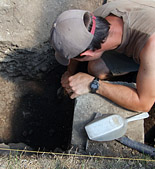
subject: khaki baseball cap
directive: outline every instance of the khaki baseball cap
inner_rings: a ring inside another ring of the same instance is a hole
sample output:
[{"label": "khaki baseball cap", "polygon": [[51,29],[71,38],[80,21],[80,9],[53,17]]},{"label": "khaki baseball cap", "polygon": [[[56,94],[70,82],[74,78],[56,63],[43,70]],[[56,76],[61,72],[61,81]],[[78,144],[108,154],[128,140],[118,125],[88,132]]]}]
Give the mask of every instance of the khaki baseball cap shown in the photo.
[{"label": "khaki baseball cap", "polygon": [[94,33],[88,31],[84,23],[84,15],[91,12],[83,10],[78,10],[74,9],[76,10],[69,10],[64,12],[60,14],[53,24],[53,26],[51,32],[51,41],[52,45],[55,50],[55,57],[57,61],[61,64],[66,66],[67,65],[69,64],[69,60],[77,56],[82,52],[88,47],[92,40],[94,35],[93,36]]}]

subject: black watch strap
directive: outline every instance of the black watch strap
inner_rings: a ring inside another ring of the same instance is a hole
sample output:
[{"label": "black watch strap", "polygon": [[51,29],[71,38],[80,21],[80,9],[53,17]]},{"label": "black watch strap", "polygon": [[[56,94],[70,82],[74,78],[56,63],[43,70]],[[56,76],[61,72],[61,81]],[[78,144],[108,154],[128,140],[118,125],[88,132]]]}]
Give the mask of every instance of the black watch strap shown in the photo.
[{"label": "black watch strap", "polygon": [[96,76],[90,84],[90,87],[91,93],[96,93],[97,89],[98,91],[99,85],[99,78],[96,78]]}]

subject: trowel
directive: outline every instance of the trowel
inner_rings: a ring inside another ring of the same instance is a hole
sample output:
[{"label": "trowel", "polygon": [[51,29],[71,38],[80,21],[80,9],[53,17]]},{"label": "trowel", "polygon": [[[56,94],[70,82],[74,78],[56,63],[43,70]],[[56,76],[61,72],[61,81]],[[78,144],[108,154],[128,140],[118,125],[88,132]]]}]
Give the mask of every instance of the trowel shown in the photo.
[{"label": "trowel", "polygon": [[85,129],[89,138],[90,139],[96,141],[109,141],[120,138],[121,137],[126,134],[127,128],[127,124],[132,121],[144,119],[149,117],[149,115],[147,112],[143,112],[143,113],[138,114],[131,117],[125,118],[117,114],[104,114],[100,117],[98,117],[96,118],[85,126]]},{"label": "trowel", "polygon": [[105,141],[116,140],[123,144],[140,152],[144,154],[148,154],[149,155],[153,158],[155,157],[155,148],[139,142],[132,140],[126,136],[124,136],[126,132],[127,128],[127,124],[132,121],[144,119],[149,117],[149,113],[145,112],[134,116],[126,118],[123,118],[122,116],[114,114],[105,114],[97,113],[95,119],[89,123],[85,126],[86,131],[89,138],[90,139],[96,141]]}]

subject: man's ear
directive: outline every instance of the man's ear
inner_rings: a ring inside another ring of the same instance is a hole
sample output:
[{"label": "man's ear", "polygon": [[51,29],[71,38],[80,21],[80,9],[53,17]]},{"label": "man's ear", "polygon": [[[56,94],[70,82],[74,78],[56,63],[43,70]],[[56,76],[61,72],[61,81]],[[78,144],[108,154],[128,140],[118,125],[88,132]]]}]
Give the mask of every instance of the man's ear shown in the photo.
[{"label": "man's ear", "polygon": [[92,50],[88,50],[80,54],[80,56],[85,56],[83,55],[88,56],[92,56],[93,52]]}]

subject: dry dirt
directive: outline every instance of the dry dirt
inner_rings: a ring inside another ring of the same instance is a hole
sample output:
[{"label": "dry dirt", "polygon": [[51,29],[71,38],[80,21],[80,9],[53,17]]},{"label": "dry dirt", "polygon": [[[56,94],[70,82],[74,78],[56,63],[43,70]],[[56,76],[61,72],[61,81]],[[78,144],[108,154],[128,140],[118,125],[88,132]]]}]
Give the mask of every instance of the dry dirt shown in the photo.
[{"label": "dry dirt", "polygon": [[[27,64],[24,69],[18,69],[21,70],[20,75],[24,78],[18,79],[19,74],[17,70],[10,73],[11,66],[14,62],[10,61],[3,64],[4,68],[8,65],[7,70],[1,73],[1,79],[0,83],[1,87],[0,91],[1,95],[1,109],[3,109],[0,120],[2,121],[0,131],[1,129],[1,136],[0,141],[7,143],[24,143],[32,148],[36,150],[55,151],[60,152],[69,148],[70,147],[70,143],[72,127],[72,122],[74,107],[74,100],[72,100],[66,96],[60,99],[57,98],[57,90],[60,86],[60,79],[62,74],[67,68],[59,65],[56,61],[52,63],[51,69],[46,73],[40,68],[46,64],[43,59],[43,63],[38,65],[38,69],[32,69],[32,71],[26,71],[27,67],[26,68]],[[155,144],[155,134],[154,130],[155,126],[155,110],[154,105],[149,113],[150,117],[145,120],[145,143],[154,146]],[[137,73],[132,73],[112,80],[125,80],[128,82],[134,81]],[[49,61],[50,61],[49,55],[54,53],[48,50],[45,50],[44,54]],[[27,53],[23,51],[19,51],[19,57],[22,52],[22,58],[27,57]],[[78,71],[87,71],[82,68],[84,68],[85,63]],[[18,65],[20,62],[20,58],[17,64],[17,69],[19,68]],[[38,57],[34,52],[34,56]],[[33,56],[33,53],[30,54]],[[28,62],[31,64],[31,61]],[[16,79],[18,80],[11,80]]]}]

